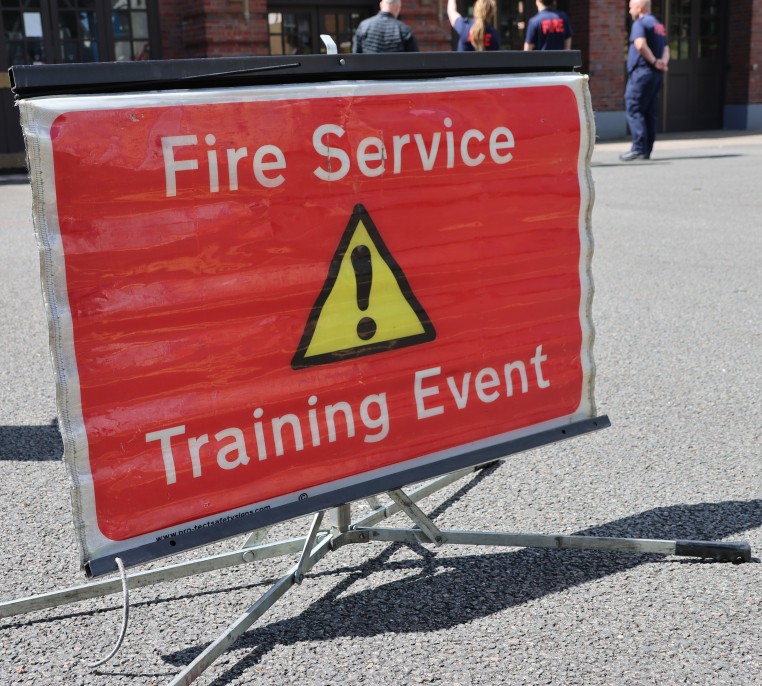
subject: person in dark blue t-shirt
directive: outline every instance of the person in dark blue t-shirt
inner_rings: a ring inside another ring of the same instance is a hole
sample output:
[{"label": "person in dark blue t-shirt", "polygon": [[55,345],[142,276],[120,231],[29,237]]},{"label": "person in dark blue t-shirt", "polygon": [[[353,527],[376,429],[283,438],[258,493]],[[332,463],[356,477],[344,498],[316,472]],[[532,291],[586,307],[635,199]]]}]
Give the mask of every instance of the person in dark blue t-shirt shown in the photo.
[{"label": "person in dark blue t-shirt", "polygon": [[538,13],[529,20],[527,26],[524,50],[571,50],[573,32],[568,15],[564,12],[559,11],[554,8],[554,0],[536,0]]},{"label": "person in dark blue t-shirt", "polygon": [[668,65],[670,54],[665,28],[651,13],[651,0],[629,0],[629,11],[633,20],[627,62],[628,79],[625,92],[625,102],[626,116],[632,137],[631,150],[619,156],[625,162],[641,159],[650,159],[655,139],[660,96],[663,83],[663,74],[668,71]]},{"label": "person in dark blue t-shirt", "polygon": [[457,11],[456,0],[448,0],[447,13],[451,24],[458,36],[457,51],[474,51],[499,50],[499,33],[494,27],[496,16],[496,0],[476,0],[474,7],[474,19],[466,19]]}]

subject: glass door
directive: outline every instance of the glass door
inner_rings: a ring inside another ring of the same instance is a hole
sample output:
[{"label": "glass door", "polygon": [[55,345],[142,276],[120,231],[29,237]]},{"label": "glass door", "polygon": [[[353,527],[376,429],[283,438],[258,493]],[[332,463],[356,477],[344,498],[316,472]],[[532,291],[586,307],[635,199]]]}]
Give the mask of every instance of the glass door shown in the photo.
[{"label": "glass door", "polygon": [[[22,65],[141,60],[159,57],[159,29],[158,0],[0,0],[0,115],[0,162],[0,166],[23,166],[23,140],[17,110],[14,106],[7,70],[13,66]],[[3,156],[13,156],[12,163],[5,164]]]}]

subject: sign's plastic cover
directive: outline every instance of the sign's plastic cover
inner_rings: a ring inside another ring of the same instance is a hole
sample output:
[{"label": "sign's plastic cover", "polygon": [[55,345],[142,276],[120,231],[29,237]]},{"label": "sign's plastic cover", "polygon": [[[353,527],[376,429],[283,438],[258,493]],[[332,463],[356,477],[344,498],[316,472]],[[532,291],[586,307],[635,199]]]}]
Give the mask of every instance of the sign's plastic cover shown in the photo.
[{"label": "sign's plastic cover", "polygon": [[181,540],[215,540],[277,518],[278,509],[354,483],[360,495],[367,480],[483,445],[492,445],[594,416],[590,262],[592,190],[589,163],[594,135],[586,76],[560,74],[294,85],[132,94],[30,98],[19,102],[27,145],[59,414],[82,564],[166,541],[165,555]]}]

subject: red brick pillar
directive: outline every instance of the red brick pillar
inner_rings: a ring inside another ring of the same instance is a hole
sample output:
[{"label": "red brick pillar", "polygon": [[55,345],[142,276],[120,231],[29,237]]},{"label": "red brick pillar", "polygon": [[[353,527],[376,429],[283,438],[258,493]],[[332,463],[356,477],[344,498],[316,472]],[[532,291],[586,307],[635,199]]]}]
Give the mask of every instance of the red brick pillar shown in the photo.
[{"label": "red brick pillar", "polygon": [[190,7],[194,4],[193,0],[163,0],[158,3],[161,40],[160,55],[162,59],[177,59],[187,57],[184,50],[183,33],[183,16],[186,7]]},{"label": "red brick pillar", "polygon": [[762,105],[762,0],[754,0],[751,21],[752,27],[750,41],[750,66],[751,64],[749,83],[749,104]]},{"label": "red brick pillar", "polygon": [[447,51],[451,49],[450,44],[451,28],[446,16],[446,0],[404,0],[403,3],[401,19],[412,28],[421,52],[442,51]]},{"label": "red brick pillar", "polygon": [[162,57],[166,59],[176,58],[211,57],[246,55],[269,55],[269,45],[266,0],[163,0],[160,4],[162,35]]},{"label": "red brick pillar", "polygon": [[615,2],[607,0],[588,0],[588,2],[574,2],[570,16],[574,30],[573,48],[582,50],[583,72],[589,74],[592,103],[595,114],[598,139],[623,138],[626,134],[626,125],[623,96],[626,81],[625,48],[627,41],[626,13],[627,1]]},{"label": "red brick pillar", "polygon": [[755,122],[755,128],[762,129],[762,112],[758,111],[762,108],[762,0],[755,0],[752,15],[752,28],[750,40],[750,64],[749,91],[749,104],[755,106],[758,114],[753,118]]},{"label": "red brick pillar", "polygon": [[727,46],[726,58],[728,70],[727,74],[724,116],[724,128],[762,130],[762,0],[736,0],[729,4],[728,29],[729,40]]}]

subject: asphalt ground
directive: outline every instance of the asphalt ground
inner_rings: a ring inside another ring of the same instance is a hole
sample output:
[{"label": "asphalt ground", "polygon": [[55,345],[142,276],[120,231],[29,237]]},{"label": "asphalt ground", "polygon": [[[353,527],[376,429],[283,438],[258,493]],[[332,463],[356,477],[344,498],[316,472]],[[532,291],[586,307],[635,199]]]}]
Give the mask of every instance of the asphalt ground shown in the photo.
[{"label": "asphalt ground", "polygon": [[[625,142],[598,145],[593,160],[596,199],[593,216],[598,411],[609,415],[613,427],[588,436],[519,455],[500,466],[454,484],[421,503],[442,528],[518,531],[673,539],[746,540],[756,560],[742,565],[703,562],[695,559],[618,553],[443,546],[437,550],[378,543],[345,547],[325,558],[208,670],[198,683],[215,685],[491,684],[735,684],[762,684],[762,481],[760,397],[762,393],[762,136],[717,133],[659,139],[651,162],[620,163],[616,156],[628,148]],[[22,177],[0,177],[0,241],[3,325],[0,334],[0,601],[81,584],[61,443],[55,425],[55,393],[30,215],[31,190]],[[289,556],[131,591],[130,628],[121,650],[111,662],[93,671],[85,665],[108,653],[120,630],[121,596],[116,595],[0,620],[0,684],[166,684],[295,562]],[[277,525],[271,540],[304,534],[308,519]],[[205,549],[204,554],[235,549],[235,539]],[[389,524],[407,526],[405,518],[396,515]]]}]

